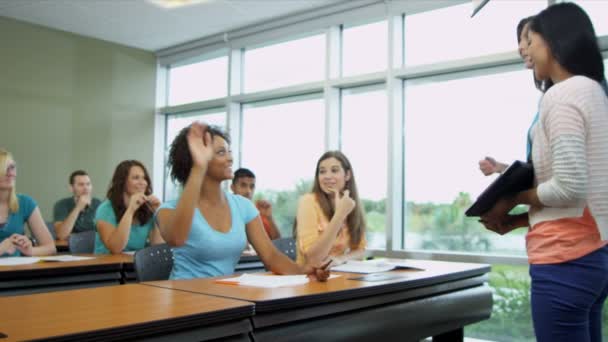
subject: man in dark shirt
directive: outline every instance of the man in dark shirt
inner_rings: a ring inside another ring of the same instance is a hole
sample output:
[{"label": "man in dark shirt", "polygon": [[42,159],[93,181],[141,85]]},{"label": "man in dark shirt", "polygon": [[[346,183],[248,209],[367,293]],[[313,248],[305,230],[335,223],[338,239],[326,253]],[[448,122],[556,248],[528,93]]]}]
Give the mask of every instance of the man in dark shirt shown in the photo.
[{"label": "man in dark shirt", "polygon": [[53,219],[57,237],[60,240],[67,240],[69,236],[72,232],[81,232],[95,229],[94,218],[96,209],[101,202],[99,199],[92,197],[92,186],[90,178],[86,171],[81,170],[77,170],[70,175],[69,182],[69,187],[73,196],[59,200],[55,203]]}]

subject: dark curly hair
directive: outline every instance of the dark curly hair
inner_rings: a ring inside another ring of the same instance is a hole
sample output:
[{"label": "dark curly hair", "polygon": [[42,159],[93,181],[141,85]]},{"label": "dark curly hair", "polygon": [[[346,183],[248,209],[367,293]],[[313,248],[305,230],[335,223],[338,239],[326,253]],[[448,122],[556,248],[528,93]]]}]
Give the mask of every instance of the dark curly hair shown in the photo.
[{"label": "dark curly hair", "polygon": [[[145,166],[140,162],[136,160],[125,160],[118,164],[114,172],[106,197],[111,203],[118,222],[120,221],[126,210],[123,195],[126,190],[126,185],[129,174],[132,167],[137,166],[143,170],[145,179],[147,183],[147,187],[145,191],[145,195],[150,195],[152,192],[151,180]],[[138,220],[140,225],[143,225],[151,219],[154,213],[145,205],[141,205],[134,215]]]},{"label": "dark curly hair", "polygon": [[[183,128],[175,138],[172,143],[169,151],[168,164],[171,170],[171,178],[183,186],[186,182],[193,164],[188,144],[187,137],[190,127],[188,126]],[[206,132],[210,133],[212,137],[218,136],[224,139],[228,143],[230,143],[230,135],[217,126],[207,126]]]}]

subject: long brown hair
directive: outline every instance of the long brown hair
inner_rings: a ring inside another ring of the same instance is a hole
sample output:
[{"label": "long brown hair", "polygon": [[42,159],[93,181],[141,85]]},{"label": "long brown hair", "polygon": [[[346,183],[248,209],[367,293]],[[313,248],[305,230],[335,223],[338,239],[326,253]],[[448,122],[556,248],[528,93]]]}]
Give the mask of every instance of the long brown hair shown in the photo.
[{"label": "long brown hair", "polygon": [[350,179],[345,181],[345,190],[350,190],[350,196],[356,203],[355,207],[347,217],[346,222],[350,236],[350,249],[356,249],[365,235],[366,225],[365,218],[360,200],[358,194],[354,173],[351,164],[346,156],[341,151],[329,151],[323,154],[318,161],[316,166],[314,183],[312,191],[315,195],[321,209],[326,217],[331,220],[336,210],[332,205],[330,196],[321,190],[319,179],[319,173],[320,163],[325,160],[330,158],[334,158],[339,161],[346,175],[350,172]]},{"label": "long brown hair", "polygon": [[[145,179],[147,183],[147,187],[145,191],[145,195],[150,195],[152,192],[151,181],[148,173],[144,165],[140,162],[136,160],[125,160],[118,164],[115,170],[106,195],[107,198],[111,203],[118,222],[120,221],[126,210],[123,194],[125,193],[127,181],[131,167],[138,166],[143,170]],[[141,205],[134,215],[134,217],[138,220],[140,225],[143,225],[151,219],[154,213],[145,205]]]}]

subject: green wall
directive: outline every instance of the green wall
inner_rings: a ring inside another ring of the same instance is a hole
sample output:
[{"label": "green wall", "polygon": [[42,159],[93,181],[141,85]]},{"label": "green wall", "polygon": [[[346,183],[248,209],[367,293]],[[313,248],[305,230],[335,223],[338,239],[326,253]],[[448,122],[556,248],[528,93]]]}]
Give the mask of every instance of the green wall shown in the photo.
[{"label": "green wall", "polygon": [[38,203],[46,220],[51,220],[53,203],[59,198],[67,196],[68,177],[71,171],[82,168],[88,171],[92,178],[95,196],[103,198],[115,166],[123,159],[137,159],[143,162],[152,174],[156,69],[156,60],[153,53],[0,17],[0,146],[12,152],[18,164],[17,187],[18,192],[30,194]]}]

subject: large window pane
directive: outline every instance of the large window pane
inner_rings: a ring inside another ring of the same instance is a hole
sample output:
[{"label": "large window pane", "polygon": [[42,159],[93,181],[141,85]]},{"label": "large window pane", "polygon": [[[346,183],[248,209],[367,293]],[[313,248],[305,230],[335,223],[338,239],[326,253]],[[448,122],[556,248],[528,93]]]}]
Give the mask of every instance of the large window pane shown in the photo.
[{"label": "large window pane", "polygon": [[384,21],[376,23],[348,28],[343,30],[343,76],[349,76],[359,74],[382,71],[387,68],[388,38],[388,25],[387,21]]},{"label": "large window pane", "polygon": [[282,236],[291,236],[299,196],[311,190],[317,160],[324,151],[325,121],[323,100],[319,97],[314,98],[292,99],[267,103],[259,103],[244,106],[242,124],[242,144],[241,165],[252,170],[256,175],[256,198],[268,199],[273,205],[273,214]]},{"label": "large window pane", "polygon": [[595,31],[598,36],[608,35],[608,0],[577,0],[571,1],[582,7],[587,13],[590,17],[594,26]]},{"label": "large window pane", "polygon": [[500,1],[490,1],[475,17],[471,18],[472,6],[470,2],[437,10],[406,16],[405,37],[405,60],[406,66],[420,65],[517,50],[516,26],[521,19],[537,13],[546,7],[546,1],[532,0],[502,0]]},{"label": "large window pane", "polygon": [[[209,110],[211,111],[199,112],[192,112],[167,116],[166,134],[167,140],[166,138],[165,154],[167,157],[172,142],[181,130],[195,121],[201,121],[211,125],[219,126],[221,128],[225,130],[226,128],[226,113],[222,110]],[[172,181],[170,177],[170,171],[168,167],[165,168],[165,185],[164,200],[168,200],[175,199],[179,196],[180,190],[179,186]]]},{"label": "large window pane", "polygon": [[245,92],[252,92],[322,80],[324,78],[326,42],[323,34],[300,39],[245,51],[244,76]]},{"label": "large window pane", "polygon": [[531,71],[520,70],[467,78],[447,79],[432,78],[406,83],[405,100],[405,155],[406,249],[443,250],[523,255],[525,246],[524,240],[525,230],[521,229],[502,236],[486,230],[476,219],[464,217],[464,211],[495,177],[484,177],[478,168],[478,161],[486,156],[491,156],[507,164],[517,159],[525,161],[526,153],[527,130],[536,112],[540,94],[533,85]]},{"label": "large window pane", "polygon": [[381,249],[386,248],[386,200],[387,178],[387,140],[388,130],[387,101],[385,87],[359,88],[343,91],[342,98],[342,127],[341,132],[342,149],[351,162],[356,179],[359,195],[365,210],[367,225],[368,248]]},{"label": "large window pane", "polygon": [[228,62],[228,58],[225,56],[196,63],[176,67],[169,70],[169,105],[173,106],[181,104],[219,98],[227,96]]}]

